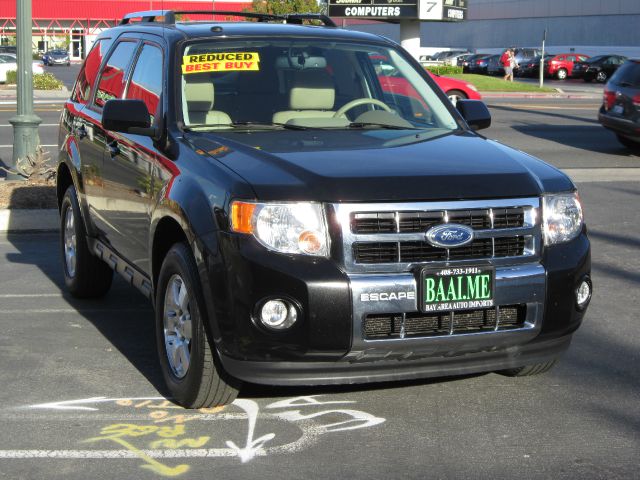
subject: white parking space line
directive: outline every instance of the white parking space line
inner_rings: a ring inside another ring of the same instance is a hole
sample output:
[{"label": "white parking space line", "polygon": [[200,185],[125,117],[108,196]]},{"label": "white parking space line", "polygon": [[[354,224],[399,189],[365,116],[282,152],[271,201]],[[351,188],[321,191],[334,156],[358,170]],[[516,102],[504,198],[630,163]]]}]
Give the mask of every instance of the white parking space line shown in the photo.
[{"label": "white parking space line", "polygon": [[[45,145],[39,145],[42,147],[49,148],[54,147],[58,147],[58,145],[56,144],[49,144]],[[11,148],[14,146],[11,144],[9,145],[0,145],[0,148]]]},{"label": "white parking space line", "polygon": [[[57,127],[60,125],[57,123],[53,123],[49,124],[40,124],[39,127]],[[2,124],[1,126],[0,124],[0,128],[4,127],[9,128],[13,128],[13,125],[7,124],[9,125],[6,125]]]},{"label": "white parking space line", "polygon": [[[222,457],[236,457],[238,453],[230,448],[214,448],[212,449],[177,449],[155,450],[140,450],[139,453],[123,449],[119,450],[0,450],[0,458],[13,459],[41,458],[64,459],[139,459],[141,454],[145,455],[151,458],[199,458]],[[263,456],[268,453],[260,449],[255,452],[255,456]]]}]

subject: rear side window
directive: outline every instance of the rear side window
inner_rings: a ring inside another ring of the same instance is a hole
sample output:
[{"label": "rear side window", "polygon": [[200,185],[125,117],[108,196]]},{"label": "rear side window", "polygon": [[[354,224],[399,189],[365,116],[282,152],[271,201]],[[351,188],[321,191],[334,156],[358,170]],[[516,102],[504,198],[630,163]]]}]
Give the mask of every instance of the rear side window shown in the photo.
[{"label": "rear side window", "polygon": [[118,44],[112,53],[102,70],[94,101],[95,105],[101,107],[109,100],[123,98],[126,82],[127,68],[136,49],[137,43],[133,41],[123,41]]},{"label": "rear side window", "polygon": [[163,62],[162,51],[157,47],[149,44],[145,44],[139,56],[134,69],[131,81],[128,88],[126,97],[130,99],[141,99],[146,105],[153,122],[160,96],[162,92]]},{"label": "rear side window", "polygon": [[632,86],[640,88],[640,63],[633,61],[628,61],[617,69],[610,81],[617,84],[624,82]]},{"label": "rear side window", "polygon": [[95,82],[104,56],[111,43],[111,39],[99,39],[88,54],[80,72],[71,97],[73,101],[83,104],[87,103],[89,99],[91,88]]}]

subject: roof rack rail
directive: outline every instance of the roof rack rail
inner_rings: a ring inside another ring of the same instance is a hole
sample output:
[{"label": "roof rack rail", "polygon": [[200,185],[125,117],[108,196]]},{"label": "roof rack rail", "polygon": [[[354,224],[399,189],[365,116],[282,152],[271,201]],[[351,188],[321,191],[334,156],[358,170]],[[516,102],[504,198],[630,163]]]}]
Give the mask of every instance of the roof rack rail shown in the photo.
[{"label": "roof rack rail", "polygon": [[[150,10],[148,11],[144,11],[132,12],[125,15],[120,22],[119,25],[123,25],[130,24],[132,19],[139,18],[141,19],[141,22],[150,23],[154,22],[161,23],[175,23],[175,16],[172,11],[168,10]],[[164,17],[164,22],[157,22],[158,17]]]},{"label": "roof rack rail", "polygon": [[[291,14],[280,15],[251,12],[223,11],[219,10],[151,10],[145,11],[133,12],[126,14],[120,22],[120,25],[124,25],[131,24],[131,19],[140,18],[143,23],[176,24],[176,15],[196,14],[219,15],[242,17],[256,19],[260,22],[278,21],[291,24],[302,24],[306,20],[315,20],[321,22],[324,26],[331,27],[336,27],[336,25],[327,15],[313,13]],[[159,20],[162,16],[163,20]]]}]

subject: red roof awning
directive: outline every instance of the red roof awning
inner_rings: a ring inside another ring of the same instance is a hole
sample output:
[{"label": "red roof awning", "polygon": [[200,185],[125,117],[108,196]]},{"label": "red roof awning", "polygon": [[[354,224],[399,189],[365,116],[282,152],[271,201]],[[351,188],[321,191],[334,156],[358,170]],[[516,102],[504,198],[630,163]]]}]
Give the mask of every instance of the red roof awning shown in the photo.
[{"label": "red roof awning", "polygon": [[[80,21],[111,20],[121,19],[124,15],[131,12],[149,10],[206,10],[213,9],[225,11],[241,11],[250,7],[252,1],[242,0],[235,2],[185,0],[181,1],[173,0],[61,0],[54,1],[47,0],[32,0],[32,16],[34,20],[76,20]],[[0,0],[0,19],[16,19],[16,0]]]}]

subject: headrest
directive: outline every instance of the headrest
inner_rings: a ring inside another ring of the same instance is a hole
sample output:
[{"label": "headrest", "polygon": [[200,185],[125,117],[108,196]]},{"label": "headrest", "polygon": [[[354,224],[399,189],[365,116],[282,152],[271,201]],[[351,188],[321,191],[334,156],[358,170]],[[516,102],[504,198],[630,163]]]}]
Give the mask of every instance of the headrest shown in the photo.
[{"label": "headrest", "polygon": [[293,84],[290,93],[289,105],[291,110],[332,110],[334,105],[335,97],[335,92],[332,79],[326,70],[313,69],[297,71],[294,73]]},{"label": "headrest", "polygon": [[205,112],[211,110],[214,104],[214,85],[210,82],[193,82],[185,84],[185,95],[188,107],[189,110]]}]

